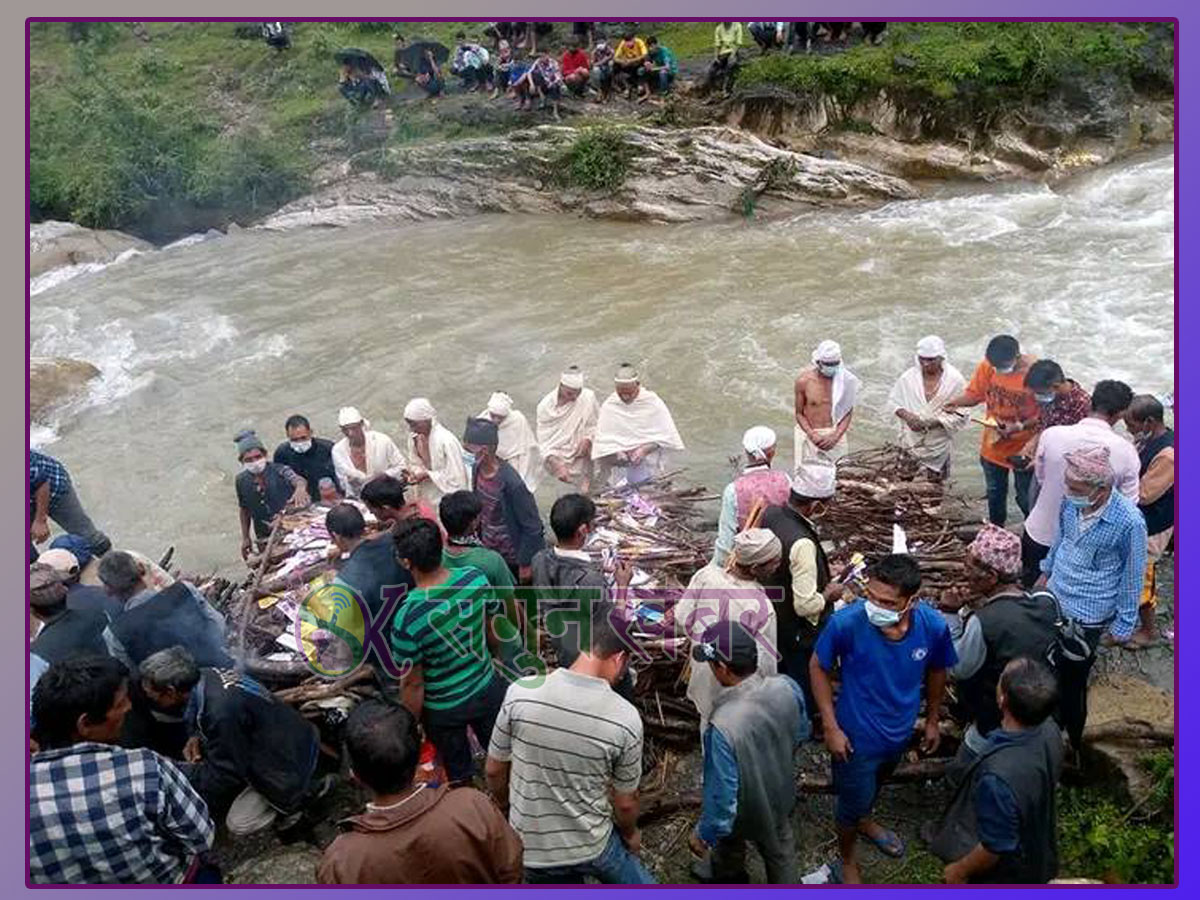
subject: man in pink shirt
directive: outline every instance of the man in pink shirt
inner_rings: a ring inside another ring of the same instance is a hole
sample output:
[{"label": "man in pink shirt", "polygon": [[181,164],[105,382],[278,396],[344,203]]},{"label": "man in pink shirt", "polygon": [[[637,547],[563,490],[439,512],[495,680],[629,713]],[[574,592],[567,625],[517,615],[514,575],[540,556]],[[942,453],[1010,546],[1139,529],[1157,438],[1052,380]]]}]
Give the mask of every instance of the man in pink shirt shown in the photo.
[{"label": "man in pink shirt", "polygon": [[1065,489],[1065,455],[1086,445],[1107,446],[1115,477],[1114,488],[1134,502],[1138,501],[1140,463],[1136,449],[1132,443],[1113,431],[1113,427],[1122,417],[1132,401],[1133,393],[1129,386],[1119,381],[1106,380],[1098,383],[1092,395],[1090,414],[1076,425],[1050,427],[1041,433],[1034,463],[1036,478],[1041,487],[1036,502],[1025,521],[1022,542],[1023,586],[1029,590],[1040,575],[1040,565],[1057,536],[1060,512]]}]

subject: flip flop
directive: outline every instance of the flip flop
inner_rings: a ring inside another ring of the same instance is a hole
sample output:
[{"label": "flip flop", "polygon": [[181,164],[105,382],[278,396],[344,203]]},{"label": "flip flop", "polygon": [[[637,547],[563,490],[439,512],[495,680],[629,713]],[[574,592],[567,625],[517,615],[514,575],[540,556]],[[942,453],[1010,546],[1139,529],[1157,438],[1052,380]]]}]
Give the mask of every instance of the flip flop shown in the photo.
[{"label": "flip flop", "polygon": [[862,837],[874,845],[880,852],[889,857],[898,859],[903,857],[906,852],[906,846],[902,839],[891,830],[884,829],[882,838],[876,838],[869,835],[860,833]]}]

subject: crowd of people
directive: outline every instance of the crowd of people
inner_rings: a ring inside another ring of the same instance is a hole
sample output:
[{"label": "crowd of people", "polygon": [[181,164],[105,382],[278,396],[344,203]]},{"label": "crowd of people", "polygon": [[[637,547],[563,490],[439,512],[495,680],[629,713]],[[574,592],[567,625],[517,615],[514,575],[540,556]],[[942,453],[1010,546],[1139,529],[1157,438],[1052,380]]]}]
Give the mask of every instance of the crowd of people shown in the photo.
[{"label": "crowd of people", "polygon": [[[821,740],[831,756],[838,855],[802,880],[860,882],[859,840],[897,859],[908,852],[903,839],[872,816],[881,786],[913,745],[930,755],[941,745],[947,682],[958,684],[956,714],[970,722],[951,768],[954,800],[926,837],[950,882],[1042,883],[1056,877],[1055,792],[1067,740],[1077,753],[1087,718],[1088,676],[1101,643],[1138,647],[1157,641],[1153,610],[1156,567],[1173,542],[1174,448],[1161,400],[1114,380],[1100,380],[1089,394],[1054,361],[1024,354],[1014,336],[997,335],[968,380],[951,363],[939,337],[924,337],[889,394],[887,414],[930,482],[944,486],[968,408],[984,405],[980,459],[988,490],[987,518],[967,549],[964,583],[938,595],[923,590],[920,561],[904,551],[875,557],[865,573],[831,566],[820,536],[821,509],[838,502],[836,461],[847,452],[861,386],[834,340],[822,341],[794,383],[794,466],[777,467],[777,434],[764,424],[745,431],[745,468],[723,491],[713,556],[661,620],[692,656],[686,696],[699,713],[704,803],[689,842],[701,881],[745,881],[747,844],[755,845],[772,883],[796,882],[794,753],[805,740]],[[273,454],[252,430],[238,433],[236,492],[243,556],[253,561],[282,512],[322,504],[341,583],[374,614],[396,609],[385,630],[399,677],[379,676],[385,699],[359,703],[344,726],[350,773],[371,799],[326,849],[316,875],[324,883],[571,882],[651,883],[638,826],[645,732],[633,700],[631,562],[589,554],[599,488],[641,485],[658,477],[685,448],[667,404],[624,363],[603,402],[573,365],[538,402],[532,422],[500,391],[455,434],[426,397],[407,402],[398,441],[379,431],[352,405],[338,411],[339,440],[318,438],[305,415],[292,415]],[[61,462],[30,451],[31,760],[30,875],[34,882],[200,882],[220,880],[210,852],[217,820],[232,834],[303,828],[319,816],[340,762],[323,753],[314,726],[240,669],[223,619],[194,587],[137,553],[116,549],[88,517]],[[511,602],[514,585],[540,589],[534,615],[553,646],[555,667],[531,681],[524,609]],[[434,746],[447,775],[442,785],[416,777],[424,739]],[[549,511],[550,545],[534,492],[542,478],[556,480],[562,492]],[[1020,533],[1006,527],[1010,475],[1025,521]],[[53,519],[66,531],[38,554]],[[481,779],[471,738],[487,753]]]},{"label": "crowd of people", "polygon": [[[624,26],[611,37],[594,22],[574,22],[565,50],[556,57],[548,48],[553,23],[537,22],[490,22],[476,35],[457,32],[455,49],[446,66],[440,64],[431,45],[424,46],[416,66],[412,65],[409,41],[402,33],[395,34],[394,76],[412,79],[431,98],[445,93],[449,77],[456,78],[465,92],[488,91],[493,100],[502,95],[512,98],[520,110],[549,104],[556,119],[559,115],[558,104],[564,95],[606,104],[616,93],[640,104],[670,94],[680,73],[677,55],[654,35],[642,35]],[[741,22],[721,21],[714,28],[712,57],[703,76],[705,90],[729,92],[746,53],[748,32],[763,53],[777,49],[784,52],[812,52],[814,41],[843,45],[849,40],[851,22],[751,22],[744,28]],[[862,22],[864,41],[880,43],[886,22]]]}]

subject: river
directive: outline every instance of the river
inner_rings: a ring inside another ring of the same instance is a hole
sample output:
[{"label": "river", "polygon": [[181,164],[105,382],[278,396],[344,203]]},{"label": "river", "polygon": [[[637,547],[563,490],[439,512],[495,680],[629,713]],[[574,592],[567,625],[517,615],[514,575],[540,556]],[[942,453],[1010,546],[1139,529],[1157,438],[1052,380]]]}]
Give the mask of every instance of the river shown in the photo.
[{"label": "river", "polygon": [[[121,545],[156,556],[173,542],[178,563],[191,572],[228,567],[239,558],[233,434],[252,425],[270,447],[283,438],[283,421],[294,411],[308,415],[320,435],[337,438],[337,407],[351,403],[400,442],[402,406],[412,396],[427,395],[453,430],[482,408],[492,390],[507,390],[529,417],[564,365],[579,364],[602,397],[617,363],[631,361],[671,408],[688,450],[689,479],[717,488],[727,482],[743,429],[762,422],[780,433],[782,459],[791,465],[791,381],[821,338],[834,337],[864,386],[850,435],[852,449],[880,443],[895,433],[883,410],[891,384],[912,359],[917,339],[932,332],[945,338],[951,360],[968,378],[991,334],[1013,332],[1027,351],[1052,357],[1085,386],[1108,376],[1160,395],[1173,389],[1173,158],[1169,150],[1125,161],[1057,185],[941,186],[919,201],[898,202],[870,212],[806,211],[786,220],[679,226],[617,224],[572,218],[486,217],[463,221],[278,233],[252,230],[146,253],[37,291],[31,302],[32,354],[72,356],[96,363],[104,377],[50,429],[35,427],[30,440],[66,462],[94,519]],[[975,427],[959,436],[954,481],[964,491],[982,496]],[[554,495],[543,487],[543,513]]]}]

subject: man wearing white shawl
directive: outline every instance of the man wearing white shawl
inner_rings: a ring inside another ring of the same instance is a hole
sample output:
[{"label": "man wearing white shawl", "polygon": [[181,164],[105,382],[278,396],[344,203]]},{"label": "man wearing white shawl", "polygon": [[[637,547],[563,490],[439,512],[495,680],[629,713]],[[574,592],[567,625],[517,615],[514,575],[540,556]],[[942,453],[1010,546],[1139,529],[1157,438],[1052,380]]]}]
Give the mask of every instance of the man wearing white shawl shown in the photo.
[{"label": "man wearing white shawl", "polygon": [[584,376],[577,366],[571,366],[561,376],[559,386],[543,397],[536,410],[537,440],[546,470],[561,482],[575,486],[583,494],[590,492],[592,473],[591,451],[596,429],[599,407],[595,392],[584,386]]},{"label": "man wearing white shawl", "polygon": [[426,398],[414,398],[404,408],[404,418],[409,429],[407,479],[413,487],[417,497],[435,508],[443,495],[470,487],[462,445],[453,433],[438,422],[435,408]]},{"label": "man wearing white shawl", "polygon": [[371,430],[370,424],[355,407],[347,406],[339,410],[338,423],[344,437],[333,446],[331,453],[336,475],[347,498],[359,498],[362,486],[375,475],[385,474],[398,478],[404,470],[404,459],[399,449],[389,436]]},{"label": "man wearing white shawl", "polygon": [[541,456],[536,437],[533,430],[524,414],[514,408],[514,402],[511,396],[503,392],[493,392],[485,409],[477,418],[487,418],[497,425],[499,437],[497,457],[507,462],[515,469],[531,492],[536,491],[541,472]]},{"label": "man wearing white shawl", "polygon": [[667,406],[656,393],[641,386],[638,372],[627,363],[618,368],[615,378],[615,391],[605,400],[600,409],[591,458],[599,463],[601,478],[607,476],[612,486],[642,483],[655,477],[665,470],[665,452],[684,450],[684,446]]},{"label": "man wearing white shawl", "polygon": [[[777,620],[775,610],[761,584],[772,577],[782,558],[782,546],[778,537],[770,530],[753,528],[738,533],[733,540],[732,567],[710,563],[695,573],[673,610],[676,631],[695,641],[710,627],[717,623],[740,622],[758,641],[758,672],[764,676],[777,675],[778,665]],[[701,718],[700,733],[704,734],[717,697],[722,688],[708,666],[692,665],[686,696],[696,705]]]},{"label": "man wearing white shawl", "polygon": [[946,349],[941,337],[930,335],[918,341],[915,364],[900,376],[889,394],[888,411],[899,419],[899,444],[910,452],[941,481],[949,475],[954,434],[966,424],[967,416],[957,409],[943,409],[944,404],[960,394],[966,388],[966,380],[959,370],[946,362]]},{"label": "man wearing white shawl", "polygon": [[795,382],[795,470],[814,462],[833,464],[847,452],[846,432],[849,428],[861,381],[843,365],[841,349],[837,342],[825,339],[813,352],[811,365],[802,370]]}]

